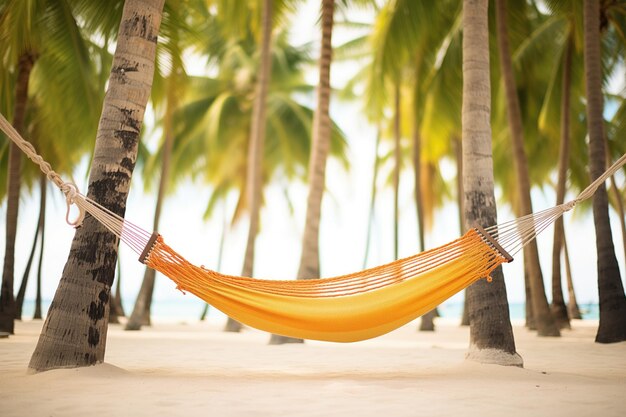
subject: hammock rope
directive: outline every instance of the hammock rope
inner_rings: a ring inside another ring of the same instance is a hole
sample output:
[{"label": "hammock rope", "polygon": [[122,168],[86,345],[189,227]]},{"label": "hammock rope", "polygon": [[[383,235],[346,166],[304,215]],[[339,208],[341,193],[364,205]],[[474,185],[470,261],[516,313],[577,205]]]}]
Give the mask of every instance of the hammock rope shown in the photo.
[{"label": "hammock rope", "polygon": [[[0,127],[9,137],[65,195],[67,204],[66,222],[76,227],[80,226],[87,212],[95,218],[139,256],[140,261],[170,278],[182,292],[190,292],[237,320],[261,330],[292,337],[342,342],[352,342],[382,335],[420,316],[481,278],[491,280],[490,274],[499,264],[513,261],[513,256],[562,215],[593,195],[598,187],[626,163],[626,153],[574,199],[566,203],[503,223],[483,228],[477,225],[461,237],[445,245],[383,265],[336,277],[305,280],[272,280],[228,275],[193,265],[165,243],[161,235],[147,231],[107,209],[79,192],[74,184],[65,182],[37,152],[31,144],[22,138],[9,122],[0,113]],[[79,214],[76,220],[69,221],[71,205],[78,206]]]}]

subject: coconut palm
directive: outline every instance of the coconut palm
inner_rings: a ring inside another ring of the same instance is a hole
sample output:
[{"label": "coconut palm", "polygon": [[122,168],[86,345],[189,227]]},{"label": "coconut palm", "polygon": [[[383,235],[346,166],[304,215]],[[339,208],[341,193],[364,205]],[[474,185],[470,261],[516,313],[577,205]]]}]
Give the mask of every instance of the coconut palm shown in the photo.
[{"label": "coconut palm", "polygon": [[[463,108],[462,112],[463,128],[463,152],[465,207],[465,224],[469,229],[475,222],[484,226],[497,224],[496,205],[494,193],[491,142],[490,113],[491,104],[490,95],[488,29],[488,0],[463,0]],[[470,347],[467,357],[472,360],[509,365],[522,366],[522,359],[516,352],[506,297],[506,290],[501,268],[497,268],[492,274],[494,281],[490,284],[480,280],[467,289],[470,321]],[[493,354],[494,350],[500,351],[498,355]]]},{"label": "coconut palm", "polygon": [[[220,28],[220,22],[216,21],[207,27],[212,32],[205,35],[211,43],[220,46],[216,53],[209,55],[209,64],[215,69],[216,77],[192,77],[190,86],[174,119],[182,121],[176,133],[172,159],[172,182],[184,175],[197,177],[207,182],[212,188],[206,215],[210,215],[219,202],[234,190],[239,197],[231,222],[238,221],[247,207],[246,194],[246,167],[254,92],[258,67],[257,42],[252,32],[235,37]],[[314,89],[305,83],[303,69],[310,61],[308,44],[297,48],[288,44],[286,31],[277,28],[272,47],[272,72],[267,100],[267,112],[266,141],[263,154],[261,175],[264,185],[269,183],[278,171],[289,179],[304,180],[310,149],[310,134],[313,123],[313,111],[296,100],[296,95],[308,95]],[[345,138],[336,125],[331,122],[331,154],[340,157],[345,165]]]},{"label": "coconut palm", "polygon": [[[37,148],[48,156],[60,172],[68,172],[85,149],[83,138],[93,133],[100,108],[98,101],[100,93],[95,62],[90,60],[90,52],[94,52],[99,48],[91,42],[80,28],[75,18],[70,0],[52,1],[23,1],[7,0],[0,3],[0,47],[4,52],[0,65],[2,69],[1,88],[6,94],[11,91],[16,92],[12,99],[3,96],[3,111],[13,115],[14,126],[24,134],[27,126]],[[8,181],[7,228],[2,293],[0,297],[0,329],[12,332],[14,252],[19,197],[21,156],[11,144]],[[38,176],[31,165],[23,171],[26,180],[34,181]],[[56,141],[42,140],[54,132]],[[69,98],[60,104],[58,99],[65,96]],[[73,114],[72,118],[66,118],[66,114]]]},{"label": "coconut palm", "polygon": [[[182,56],[186,47],[194,40],[198,40],[199,34],[190,27],[186,22],[200,12],[202,5],[189,1],[186,8],[166,7],[164,14],[169,24],[162,29],[163,39],[157,52],[157,67],[152,98],[155,107],[162,119],[162,145],[157,155],[148,162],[154,165],[160,165],[160,172],[156,174],[144,175],[144,179],[158,177],[157,195],[153,220],[153,230],[158,230],[166,191],[170,186],[170,163],[174,140],[175,124],[174,115],[178,106],[178,98],[187,87],[187,77],[182,60]],[[139,330],[143,324],[150,325],[150,312],[156,276],[156,270],[146,267],[142,283],[131,315],[125,326],[125,330]],[[163,65],[158,65],[158,61],[166,61],[169,65],[162,69]]]},{"label": "coconut palm", "polygon": [[[92,161],[89,184],[88,197],[98,202],[120,216],[124,215],[127,195],[136,158],[139,134],[152,83],[157,40],[164,0],[127,0],[124,5],[115,53],[101,119],[96,140],[97,144]],[[37,371],[62,367],[88,366],[104,361],[110,293],[116,261],[117,239],[92,217],[87,216],[82,227],[76,231],[69,257],[37,345],[28,367]],[[136,25],[136,21],[143,21],[146,25]]]},{"label": "coconut palm", "polygon": [[[505,0],[496,0],[496,14],[497,36],[501,70],[506,97],[508,119],[509,123],[513,157],[516,172],[519,208],[519,216],[533,213],[530,193],[530,179],[528,171],[528,164],[524,146],[522,118],[516,88],[509,43],[506,19],[507,19],[507,9]],[[560,334],[550,310],[545,293],[536,240],[532,240],[524,249],[524,263],[529,279],[534,323],[540,336],[559,336]]]},{"label": "coconut palm", "polygon": [[[309,166],[309,191],[304,232],[302,240],[302,250],[297,279],[311,279],[320,277],[319,247],[319,228],[321,213],[321,206],[325,183],[326,162],[329,154],[331,140],[331,122],[329,111],[331,87],[330,82],[330,70],[332,59],[332,38],[335,4],[334,0],[322,0],[321,13],[321,28],[322,34],[319,65],[319,82],[317,90],[317,104],[312,135],[312,148]],[[270,344],[280,344],[290,342],[302,342],[302,340],[278,335],[271,335]]]},{"label": "coconut palm", "polygon": [[[596,238],[598,281],[600,308],[600,322],[596,337],[596,342],[603,343],[617,342],[626,340],[626,299],[615,254],[608,214],[608,198],[605,186],[601,184],[593,198],[593,209]],[[606,166],[606,160],[603,118],[602,76],[600,31],[601,27],[601,20],[599,0],[586,0],[584,6],[584,46],[587,111],[589,138],[589,152],[590,172],[592,180],[601,175]]]}]

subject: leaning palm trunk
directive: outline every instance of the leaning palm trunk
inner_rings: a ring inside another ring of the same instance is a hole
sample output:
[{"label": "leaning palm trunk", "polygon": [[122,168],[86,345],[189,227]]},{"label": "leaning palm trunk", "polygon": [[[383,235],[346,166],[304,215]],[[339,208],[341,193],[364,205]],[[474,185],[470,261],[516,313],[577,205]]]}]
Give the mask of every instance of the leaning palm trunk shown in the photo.
[{"label": "leaning palm trunk", "polygon": [[[621,230],[623,247],[625,259],[626,259],[626,224],[625,213],[622,194],[616,183],[614,174],[610,178],[610,188],[612,192],[613,199],[612,202],[616,211],[618,215]],[[608,147],[608,144],[605,140],[606,155],[607,163],[607,168],[610,164],[610,155]]]},{"label": "leaning palm trunk", "polygon": [[[464,202],[463,179],[463,160],[462,141],[455,136],[453,139],[455,153],[457,173],[456,187],[457,195],[457,202],[459,218],[459,235],[463,235],[465,233],[464,224]],[[469,314],[467,298],[467,292],[465,291],[461,320],[461,326],[469,326]]]},{"label": "leaning palm trunk", "polygon": [[[153,230],[158,230],[161,216],[163,203],[168,182],[171,156],[173,145],[173,139],[172,116],[175,100],[175,91],[176,85],[173,80],[177,71],[173,68],[169,79],[168,94],[168,99],[165,112],[163,153],[162,154],[161,169],[154,216],[153,221]],[[142,325],[151,325],[150,313],[155,283],[156,273],[154,269],[146,267],[142,283],[131,315],[125,327],[125,330],[140,330]]]},{"label": "leaning palm trunk", "polygon": [[[570,114],[571,71],[572,51],[573,46],[571,37],[569,38],[566,47],[563,65],[562,84],[561,113],[561,132],[559,156],[558,171],[558,177],[556,189],[556,205],[560,205],[564,202],[569,156],[569,136]],[[563,218],[560,217],[555,221],[552,256],[552,297],[551,310],[554,317],[559,328],[570,328],[570,324],[567,309],[564,300],[562,288],[561,267],[561,257],[563,245]]]},{"label": "leaning palm trunk", "polygon": [[[253,277],[255,253],[255,242],[258,235],[263,182],[263,160],[266,126],[267,99],[269,88],[271,73],[272,8],[273,0],[264,0],[262,8],[262,28],[260,66],[256,89],[249,139],[246,183],[247,193],[247,201],[249,213],[249,224],[242,276]],[[239,332],[243,326],[229,316],[225,330],[231,332]]]},{"label": "leaning palm trunk", "polygon": [[399,255],[399,190],[401,163],[401,104],[400,81],[396,79],[395,83],[394,102],[393,134],[394,136],[394,160],[393,177],[394,203],[393,207],[394,243],[394,260],[397,260]]},{"label": "leaning palm trunk", "polygon": [[[0,331],[14,334],[14,320],[16,309],[14,295],[14,266],[15,244],[17,232],[17,224],[21,178],[20,174],[21,160],[22,155],[19,149],[15,144],[11,143],[9,147],[9,157],[7,187],[6,230],[5,252],[3,268],[2,283],[0,293]],[[28,90],[30,74],[34,63],[34,58],[28,52],[20,56],[15,93],[15,105],[12,125],[18,132],[23,133],[24,129],[24,122],[28,97]]]},{"label": "leaning palm trunk", "polygon": [[[331,130],[329,110],[331,88],[330,83],[330,69],[332,58],[332,39],[334,8],[334,0],[323,0],[321,22],[322,26],[321,55],[319,63],[319,82],[317,92],[317,107],[315,112],[312,139],[312,150],[309,163],[309,190],[300,264],[298,274],[298,279],[312,279],[320,277],[319,251],[319,228],[321,213],[321,206],[325,182],[326,161],[329,151]],[[270,337],[270,344],[298,343],[303,340],[274,334]]]},{"label": "leaning palm trunk", "polygon": [[36,228],[32,246],[17,296],[16,297],[16,319],[21,320],[22,318],[22,312],[25,295],[26,290],[34,257],[36,251],[38,239],[44,223],[45,211],[45,188],[47,185],[47,179],[45,175],[41,173],[40,184],[40,208],[37,226]]},{"label": "leaning palm trunk", "polygon": [[582,315],[581,315],[574,289],[571,268],[569,253],[568,249],[567,240],[563,229],[563,239],[562,241],[563,245],[564,259],[565,265],[566,279],[568,291],[568,302],[567,306],[568,310],[568,315],[570,319],[582,319]]},{"label": "leaning palm trunk", "polygon": [[[524,149],[523,131],[521,113],[515,83],[508,41],[508,35],[506,25],[506,9],[505,0],[496,0],[496,9],[497,38],[502,74],[506,96],[508,121],[510,126],[514,161],[517,177],[520,207],[520,216],[527,215],[532,213],[528,167],[527,161]],[[534,323],[540,336],[559,336],[560,334],[550,310],[545,292],[542,274],[539,262],[538,248],[535,239],[524,248],[524,266],[528,274],[531,297],[532,308]]]},{"label": "leaning palm trunk", "polygon": [[[413,135],[413,156],[414,176],[415,182],[414,187],[414,193],[416,205],[418,228],[419,251],[425,251],[424,225],[424,220],[423,197],[421,185],[422,180],[421,175],[422,166],[421,161],[421,136],[418,128],[416,125]],[[435,308],[422,316],[420,322],[419,331],[435,331],[434,318],[437,316]]]},{"label": "leaning palm trunk", "polygon": [[[488,0],[463,0],[463,82],[462,127],[463,148],[465,227],[469,228],[476,224],[483,226],[497,224],[496,204],[494,189],[490,118],[491,95],[489,73],[488,18]],[[484,280],[475,283],[467,289],[470,323],[470,346],[466,358],[485,363],[496,363],[502,365],[522,366],[522,359],[516,352],[515,344],[510,319],[504,279],[501,266],[492,273],[493,283],[488,283]]]},{"label": "leaning palm trunk", "polygon": [[[124,215],[130,182],[136,159],[140,130],[152,83],[158,31],[160,25],[164,0],[127,0],[124,6],[112,68],[96,139],[96,144],[92,162],[87,196],[120,216]],[[110,295],[117,255],[117,238],[92,217],[87,215],[82,226],[76,230],[69,256],[35,350],[30,361],[29,368],[40,371],[56,368],[87,366],[103,362],[105,354]]]},{"label": "leaning palm trunk", "polygon": [[41,221],[39,222],[40,232],[39,230],[40,237],[39,258],[37,271],[36,290],[35,307],[33,319],[43,319],[42,306],[42,274],[45,239],[45,216],[46,210],[47,188],[47,178],[41,176],[41,201],[40,205],[41,215]]},{"label": "leaning palm trunk", "polygon": [[370,199],[366,237],[366,243],[362,267],[364,270],[367,266],[368,258],[370,249],[372,230],[374,219],[376,195],[377,195],[377,183],[380,160],[378,153],[380,142],[381,133],[378,127],[376,135],[374,158],[373,174],[372,179]]},{"label": "leaning palm trunk", "polygon": [[[596,237],[598,282],[600,311],[599,327],[596,336],[596,342],[603,343],[617,342],[626,340],[626,299],[614,248],[608,210],[608,197],[604,183],[598,189],[593,198],[593,212]],[[584,4],[584,58],[587,104],[587,113],[589,137],[589,149],[590,171],[592,181],[599,177],[606,168],[603,123],[603,109],[600,28],[600,12],[598,0],[586,0]]]}]

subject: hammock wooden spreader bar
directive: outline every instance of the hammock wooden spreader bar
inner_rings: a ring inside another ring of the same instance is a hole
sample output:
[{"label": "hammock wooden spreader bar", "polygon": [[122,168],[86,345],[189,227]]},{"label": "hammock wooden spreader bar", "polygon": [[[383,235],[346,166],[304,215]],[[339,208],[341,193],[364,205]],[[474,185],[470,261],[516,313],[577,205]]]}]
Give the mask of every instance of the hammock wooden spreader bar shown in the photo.
[{"label": "hammock wooden spreader bar", "polygon": [[26,142],[0,113],[0,127],[41,169],[65,194],[68,206],[75,204],[81,212],[77,221],[68,223],[78,226],[86,213],[94,217],[138,255],[140,261],[169,277],[181,291],[192,293],[240,322],[272,333],[299,338],[341,342],[352,342],[379,336],[397,328],[420,316],[481,278],[490,279],[489,275],[499,265],[513,260],[513,256],[564,213],[572,209],[577,203],[590,197],[601,184],[626,163],[626,153],[573,200],[567,203],[500,224],[484,228],[477,225],[460,238],[440,247],[383,265],[350,274],[335,277],[305,280],[272,280],[226,275],[206,268],[193,265],[166,244],[160,234],[149,232],[110,211],[96,202],[79,193],[74,185],[64,182],[36,152],[30,143]]}]

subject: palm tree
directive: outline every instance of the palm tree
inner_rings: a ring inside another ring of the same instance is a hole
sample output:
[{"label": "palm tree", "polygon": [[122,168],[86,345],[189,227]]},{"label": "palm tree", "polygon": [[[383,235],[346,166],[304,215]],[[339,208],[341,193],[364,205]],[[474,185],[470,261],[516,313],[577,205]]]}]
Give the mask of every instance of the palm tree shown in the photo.
[{"label": "palm tree", "polygon": [[[312,138],[312,148],[309,165],[309,189],[305,225],[302,241],[302,250],[299,268],[297,276],[298,279],[311,279],[320,277],[319,247],[319,228],[321,213],[321,206],[325,184],[326,163],[330,148],[332,127],[329,115],[329,109],[331,88],[330,81],[330,70],[332,59],[332,38],[334,15],[334,0],[322,0],[321,13],[321,26],[322,34],[319,65],[319,81],[317,91],[317,105],[315,114]],[[273,334],[270,339],[270,344],[298,343],[303,340]]]},{"label": "palm tree", "polygon": [[[4,76],[0,77],[1,91],[15,91],[12,110],[15,127],[22,133],[29,132],[39,150],[50,157],[49,161],[56,165],[58,172],[70,172],[78,158],[86,149],[84,138],[92,134],[95,129],[95,121],[99,115],[100,80],[97,73],[95,60],[90,60],[90,52],[104,51],[85,36],[77,23],[69,0],[33,2],[29,1],[11,0],[3,3],[0,9],[0,47],[5,53],[0,64]],[[20,154],[11,151],[7,209],[7,236],[0,308],[0,328],[13,332],[12,318],[4,314],[13,308],[13,267],[20,180]],[[24,179],[31,181],[38,177],[32,166],[23,168]],[[55,142],[41,140],[54,131]],[[97,55],[102,61],[108,54],[103,52]],[[8,98],[3,97],[3,106],[11,102]],[[29,92],[29,83],[37,87]],[[60,106],[59,97],[66,97]],[[24,124],[28,112],[28,125]]]},{"label": "palm tree", "polygon": [[[8,173],[6,223],[6,235],[5,252],[0,299],[0,331],[14,334],[14,319],[16,310],[13,292],[15,243],[17,231],[17,222],[19,203],[20,184],[21,154],[20,150],[13,142],[10,146]],[[12,124],[18,132],[24,133],[24,122],[28,92],[28,85],[31,71],[34,63],[34,59],[32,53],[24,52],[19,60],[17,81],[15,91],[15,104]]]},{"label": "palm tree", "polygon": [[[178,85],[176,79],[180,77],[178,70],[179,66],[174,64],[171,74],[167,81],[169,85],[164,120],[164,126],[163,130],[164,138],[160,176],[157,194],[155,211],[153,221],[153,230],[158,230],[166,188],[168,183],[170,164],[170,160],[174,139],[172,125],[172,114],[176,105],[176,96],[179,92]],[[146,267],[143,280],[131,315],[125,327],[125,330],[139,330],[143,324],[150,325],[150,311],[156,275],[156,271],[152,268]],[[173,57],[173,61],[176,62],[176,57]]]},{"label": "palm tree", "polygon": [[[573,50],[573,41],[570,37],[568,40],[563,61],[562,77],[561,120],[561,135],[559,152],[558,171],[558,176],[556,188],[556,205],[563,204],[565,195],[566,179],[570,150],[570,128],[571,76],[571,70]],[[554,227],[553,249],[552,254],[552,297],[551,310],[554,317],[559,328],[570,328],[569,318],[564,300],[561,282],[561,256],[563,249],[564,230],[562,216],[556,220]]]},{"label": "palm tree", "polygon": [[[120,216],[124,215],[127,195],[136,159],[139,135],[153,77],[158,31],[161,21],[164,0],[127,0],[124,5],[115,54],[109,80],[109,84],[96,139],[97,144],[93,157],[89,182],[88,197],[98,202]],[[62,277],[50,308],[37,345],[28,367],[37,371],[63,367],[89,366],[103,361],[105,353],[110,293],[117,256],[117,239],[92,217],[87,216],[82,227],[77,229]]]},{"label": "palm tree", "polygon": [[[517,187],[519,194],[518,199],[521,216],[533,213],[530,192],[530,182],[528,170],[528,165],[524,148],[522,117],[516,89],[509,44],[506,20],[506,7],[505,0],[496,0],[496,13],[497,37],[501,70],[506,96],[508,117],[513,150],[513,158],[517,176]],[[524,263],[529,279],[534,323],[540,336],[559,336],[560,334],[550,310],[545,293],[536,240],[532,240],[524,249]]]},{"label": "palm tree", "polygon": [[[250,130],[246,183],[247,191],[247,201],[249,213],[249,223],[247,241],[241,276],[252,277],[254,264],[256,238],[258,234],[263,183],[262,172],[262,163],[266,130],[266,105],[271,73],[272,13],[273,0],[264,0],[262,4],[260,65]],[[242,324],[229,317],[226,326],[225,331],[239,332]]]},{"label": "palm tree", "polygon": [[[603,343],[617,342],[626,340],[626,299],[615,254],[608,211],[608,198],[605,186],[601,184],[593,198],[593,205],[594,223],[596,234],[597,264],[600,310],[600,322],[596,337],[596,342]],[[593,180],[600,176],[606,167],[603,120],[602,75],[600,33],[601,25],[599,0],[585,0],[584,7],[584,46],[588,128],[589,134],[589,158],[591,179]]]},{"label": "palm tree", "polygon": [[22,312],[25,295],[29,277],[37,246],[37,243],[45,222],[45,188],[47,185],[47,178],[42,174],[40,182],[41,189],[40,196],[40,204],[38,220],[32,245],[28,260],[26,265],[21,283],[16,298],[16,313],[15,317],[18,321],[22,319]]},{"label": "palm tree", "polygon": [[[169,25],[163,45],[165,52],[161,51],[158,55],[170,61],[169,75],[161,77],[157,70],[157,79],[165,78],[159,84],[164,86],[165,94],[161,101],[154,97],[162,98],[157,94],[153,94],[153,101],[157,109],[160,102],[164,100],[163,123],[163,141],[159,159],[160,163],[160,169],[155,210],[153,220],[153,230],[158,230],[166,191],[170,185],[170,163],[174,140],[175,125],[174,114],[178,105],[178,96],[185,91],[187,78],[182,60],[182,56],[186,40],[183,35],[191,35],[192,30],[184,24],[185,20],[182,14],[194,9],[176,10],[170,7],[166,16],[175,23]],[[140,330],[142,325],[150,325],[150,314],[156,275],[156,270],[146,267],[140,289],[132,312],[124,330]],[[151,178],[152,175],[144,177]]]},{"label": "palm tree", "polygon": [[[468,229],[477,223],[483,226],[497,224],[496,203],[493,188],[493,168],[491,155],[490,96],[488,29],[488,0],[463,0],[463,107],[462,111],[463,147],[465,225]],[[522,366],[522,359],[516,352],[515,344],[510,320],[505,286],[501,268],[497,268],[492,274],[493,282],[479,281],[467,289],[470,323],[470,347],[467,357],[475,361],[509,365]],[[494,355],[492,350],[497,350],[500,354]]]}]

